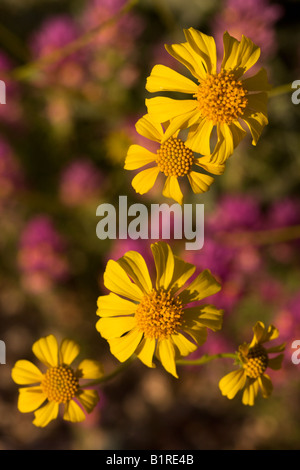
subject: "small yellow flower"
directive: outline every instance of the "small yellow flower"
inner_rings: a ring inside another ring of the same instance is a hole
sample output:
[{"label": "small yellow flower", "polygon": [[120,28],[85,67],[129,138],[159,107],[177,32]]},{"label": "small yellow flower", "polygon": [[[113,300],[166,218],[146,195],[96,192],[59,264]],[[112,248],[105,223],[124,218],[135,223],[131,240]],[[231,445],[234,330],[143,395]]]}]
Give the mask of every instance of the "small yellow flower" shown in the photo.
[{"label": "small yellow flower", "polygon": [[206,341],[207,329],[217,330],[221,329],[223,312],[211,305],[187,306],[192,302],[197,302],[219,291],[221,287],[216,280],[208,270],[202,271],[186,288],[185,285],[195,271],[195,266],[186,262],[174,255],[169,245],[163,242],[159,242],[151,245],[157,275],[154,287],[144,259],[138,252],[130,251],[117,261],[109,260],[104,275],[104,286],[113,292],[99,297],[97,314],[101,317],[96,326],[102,337],[108,340],[111,352],[119,361],[124,362],[134,354],[148,367],[155,367],[153,360],[154,354],[169,373],[177,377],[175,360],[181,356],[186,356],[197,349],[197,345],[201,345]]},{"label": "small yellow flower", "polygon": [[145,148],[139,145],[131,145],[127,154],[124,168],[128,170],[136,170],[148,165],[152,166],[139,172],[132,180],[132,185],[136,192],[140,194],[145,194],[153,187],[160,172],[167,176],[163,190],[163,195],[173,199],[182,205],[183,195],[178,180],[186,176],[194,193],[203,193],[209,190],[210,186],[215,179],[211,176],[195,170],[200,167],[213,174],[219,175],[223,173],[225,169],[225,164],[210,163],[209,158],[204,156],[197,159],[193,153],[178,136],[179,131],[177,131],[166,140],[164,138],[164,132],[162,126],[158,123],[149,115],[145,115],[136,124],[137,132],[144,137],[161,144],[156,153],[151,152]]},{"label": "small yellow flower", "polygon": [[79,383],[79,379],[98,379],[104,374],[100,363],[90,360],[83,360],[75,371],[71,365],[78,355],[80,350],[78,345],[74,341],[67,339],[63,340],[59,349],[56,338],[52,335],[37,340],[32,346],[33,354],[48,368],[44,374],[32,363],[26,360],[18,360],[12,370],[12,378],[15,383],[26,386],[19,389],[18,410],[23,413],[35,412],[34,424],[39,427],[46,427],[50,421],[57,418],[60,404],[64,404],[64,411],[63,418],[68,421],[79,422],[85,420],[85,414],[77,402],[78,401],[89,414],[93,410],[99,399],[97,391],[83,388]]},{"label": "small yellow flower", "polygon": [[217,69],[217,62],[216,45],[214,39],[192,28],[183,31],[187,41],[181,44],[165,45],[169,54],[186,66],[193,76],[198,80],[198,84],[166,66],[162,65],[155,65],[147,82],[146,88],[149,92],[174,91],[192,95],[192,99],[177,100],[165,97],[157,97],[146,100],[148,111],[157,122],[172,121],[164,136],[165,141],[177,130],[186,128],[190,129],[186,144],[191,149],[204,155],[211,155],[211,136],[213,128],[217,129],[217,143],[210,160],[222,163],[232,154],[234,149],[245,136],[246,132],[241,125],[240,120],[248,126],[252,135],[252,144],[256,145],[264,127],[268,123],[267,114],[267,92],[270,88],[267,78],[266,72],[262,67],[253,77],[241,79],[243,75],[256,63],[260,55],[260,48],[245,36],[239,41],[225,32],[223,39],[224,45],[224,55],[219,73]]},{"label": "small yellow flower", "polygon": [[231,399],[241,390],[244,389],[242,400],[243,404],[252,406],[260,388],[263,398],[268,398],[272,392],[273,387],[270,377],[265,372],[268,367],[272,369],[277,370],[281,368],[283,357],[283,353],[270,359],[269,354],[276,353],[284,351],[285,344],[280,345],[266,349],[262,344],[277,338],[279,334],[278,330],[271,324],[267,329],[262,322],[257,322],[253,329],[254,335],[251,344],[243,343],[239,348],[238,355],[240,360],[241,368],[228,374],[221,379],[219,383],[219,387],[223,395]]}]

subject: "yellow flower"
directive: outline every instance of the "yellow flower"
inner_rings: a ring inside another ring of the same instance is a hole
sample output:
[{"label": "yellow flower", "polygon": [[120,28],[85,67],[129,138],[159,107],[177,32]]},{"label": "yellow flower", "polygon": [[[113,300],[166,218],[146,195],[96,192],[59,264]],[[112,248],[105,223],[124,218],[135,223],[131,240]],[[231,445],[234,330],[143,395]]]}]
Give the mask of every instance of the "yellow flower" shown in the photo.
[{"label": "yellow flower", "polygon": [[68,421],[79,422],[85,420],[85,414],[77,402],[81,404],[88,413],[92,411],[99,399],[97,391],[83,388],[79,383],[79,379],[98,379],[104,374],[100,363],[90,360],[83,360],[75,371],[71,365],[78,355],[80,350],[78,345],[74,341],[67,339],[63,340],[59,349],[56,338],[52,335],[37,340],[32,346],[33,354],[48,368],[44,374],[32,363],[26,360],[18,360],[12,370],[12,378],[15,383],[26,386],[19,389],[18,410],[23,413],[35,411],[35,417],[33,424],[39,427],[46,427],[50,421],[57,418],[60,404],[64,404],[64,411],[63,418]]},{"label": "yellow flower", "polygon": [[184,31],[187,42],[180,44],[166,45],[166,50],[176,59],[186,66],[194,77],[198,80],[198,84],[164,65],[155,65],[147,82],[146,89],[150,92],[171,91],[180,92],[192,95],[192,99],[178,100],[165,97],[157,97],[146,100],[148,112],[158,122],[172,121],[164,137],[165,141],[178,129],[190,128],[186,144],[189,148],[204,155],[211,155],[211,136],[213,128],[217,129],[217,143],[210,160],[222,163],[232,154],[234,149],[245,136],[246,132],[241,125],[240,120],[244,121],[249,128],[252,135],[252,144],[256,145],[264,127],[268,123],[267,114],[267,95],[266,91],[270,89],[267,79],[266,71],[262,68],[252,77],[242,79],[243,74],[249,70],[258,60],[261,50],[248,38],[244,36],[240,42],[225,32],[223,39],[224,45],[224,55],[220,70],[217,73],[217,62],[216,47],[214,39],[192,28]]},{"label": "yellow flower", "polygon": [[132,180],[132,185],[136,192],[140,194],[145,194],[153,187],[160,172],[167,176],[163,190],[163,195],[173,199],[182,205],[183,195],[178,180],[180,178],[187,177],[194,193],[203,193],[209,190],[210,186],[215,179],[211,176],[195,170],[197,167],[201,167],[208,172],[218,175],[222,174],[225,169],[225,164],[210,163],[209,158],[204,156],[197,159],[193,153],[178,136],[179,131],[177,131],[166,140],[164,138],[164,132],[161,124],[155,122],[150,115],[146,115],[137,122],[136,127],[138,133],[147,138],[160,144],[156,153],[151,152],[145,148],[139,145],[131,145],[127,154],[124,168],[128,170],[136,170],[148,165],[152,166],[139,172]]},{"label": "yellow flower", "polygon": [[151,245],[157,275],[154,287],[144,259],[138,252],[130,251],[117,261],[109,260],[104,275],[104,286],[113,292],[98,298],[98,307],[97,314],[101,317],[96,326],[102,337],[108,340],[111,353],[122,363],[134,354],[148,367],[155,367],[153,360],[154,354],[168,372],[177,377],[175,360],[181,356],[185,356],[196,350],[197,346],[205,342],[208,328],[215,330],[221,329],[223,312],[211,305],[187,306],[192,302],[197,302],[219,291],[221,287],[209,271],[205,270],[194,279],[188,286],[183,288],[195,271],[195,266],[185,262],[173,254],[170,246],[162,241]]},{"label": "yellow flower", "polygon": [[279,334],[278,330],[271,324],[267,329],[262,322],[257,322],[253,328],[254,334],[251,344],[244,343],[240,346],[238,354],[241,365],[241,368],[228,374],[221,379],[219,383],[219,387],[223,395],[231,399],[241,390],[244,389],[242,400],[243,404],[252,406],[260,388],[263,397],[266,398],[270,396],[273,388],[271,380],[265,372],[268,367],[272,369],[277,370],[281,368],[283,357],[283,353],[270,359],[269,354],[281,352],[285,349],[285,344],[280,345],[266,349],[262,344],[277,338]]}]

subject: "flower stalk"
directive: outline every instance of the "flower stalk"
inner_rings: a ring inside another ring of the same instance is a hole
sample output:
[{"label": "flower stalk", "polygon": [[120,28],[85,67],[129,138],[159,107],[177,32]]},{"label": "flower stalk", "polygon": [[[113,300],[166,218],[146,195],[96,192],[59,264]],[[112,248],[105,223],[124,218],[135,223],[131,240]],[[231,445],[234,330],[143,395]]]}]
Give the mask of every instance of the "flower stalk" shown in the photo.
[{"label": "flower stalk", "polygon": [[115,15],[84,34],[75,40],[69,43],[65,46],[52,52],[46,56],[40,59],[17,68],[9,74],[11,78],[22,81],[30,79],[34,75],[41,69],[46,66],[52,65],[82,49],[92,42],[96,38],[100,31],[101,31],[108,27],[120,19],[123,15],[127,13],[137,4],[139,0],[128,0],[121,10]]},{"label": "flower stalk", "polygon": [[[217,359],[230,358],[236,361],[238,360],[238,355],[234,353],[217,353],[219,354],[211,355],[205,354],[201,357],[197,359],[193,360],[186,360],[182,359],[176,361],[176,364],[181,366],[192,366],[203,365]],[[128,360],[123,363],[110,373],[101,377],[101,378],[97,379],[85,384],[85,387],[94,386],[100,384],[106,383],[113,379],[125,370],[137,357],[136,355],[132,355]]]},{"label": "flower stalk", "polygon": [[181,359],[176,361],[177,365],[184,365],[189,366],[189,365],[193,366],[202,365],[210,362],[216,359],[225,358],[230,358],[235,360],[239,360],[237,354],[233,353],[217,353],[219,354],[211,355],[205,354],[201,357],[197,359],[193,360],[187,360]]}]

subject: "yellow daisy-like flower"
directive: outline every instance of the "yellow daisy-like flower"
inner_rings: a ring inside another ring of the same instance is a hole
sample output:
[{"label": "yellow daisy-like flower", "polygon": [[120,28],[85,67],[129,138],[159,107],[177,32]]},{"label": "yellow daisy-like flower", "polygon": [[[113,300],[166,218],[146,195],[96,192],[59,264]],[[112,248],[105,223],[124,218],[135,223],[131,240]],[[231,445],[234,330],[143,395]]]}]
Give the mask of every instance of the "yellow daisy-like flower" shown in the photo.
[{"label": "yellow daisy-like flower", "polygon": [[207,192],[215,179],[211,176],[195,170],[200,167],[208,172],[217,175],[223,174],[225,168],[225,164],[211,163],[208,156],[197,158],[191,149],[186,146],[182,139],[178,138],[179,130],[166,140],[164,138],[164,131],[161,124],[157,123],[150,115],[145,115],[136,124],[136,129],[139,134],[151,140],[156,142],[160,145],[156,153],[151,152],[145,148],[139,145],[131,145],[127,154],[124,168],[128,170],[136,170],[151,164],[152,166],[139,172],[132,180],[132,185],[136,192],[140,194],[145,194],[153,187],[160,172],[167,176],[163,190],[163,195],[173,199],[181,205],[183,201],[183,195],[178,180],[187,177],[192,189],[195,194]]},{"label": "yellow daisy-like flower", "polygon": [[111,353],[122,363],[134,354],[148,367],[155,367],[153,360],[154,354],[169,373],[177,377],[175,360],[181,356],[185,356],[196,350],[197,346],[205,342],[208,328],[215,330],[221,329],[223,312],[211,305],[187,306],[192,302],[197,302],[219,291],[220,285],[208,270],[202,271],[188,286],[183,288],[195,271],[195,266],[186,262],[174,255],[169,244],[160,242],[150,245],[153,255],[156,268],[156,281],[153,285],[145,260],[138,252],[130,251],[117,261],[109,260],[104,275],[104,286],[113,292],[99,297],[97,314],[101,317],[96,326],[102,337],[108,340]]},{"label": "yellow daisy-like flower", "polygon": [[169,139],[173,133],[179,129],[190,128],[186,144],[191,149],[204,155],[211,155],[211,136],[213,128],[217,129],[217,143],[211,157],[211,161],[218,161],[222,163],[232,154],[234,149],[245,136],[246,132],[241,125],[240,121],[244,121],[249,128],[252,135],[252,144],[256,145],[264,127],[268,123],[267,114],[267,90],[271,89],[267,79],[266,71],[262,68],[252,77],[242,79],[243,74],[256,63],[260,55],[260,48],[245,36],[239,41],[225,32],[223,39],[224,45],[224,55],[219,73],[217,69],[216,45],[213,38],[198,31],[192,27],[184,31],[187,42],[180,44],[169,45],[165,46],[169,54],[186,66],[194,77],[198,80],[198,85],[194,82],[168,67],[163,65],[155,65],[147,82],[146,89],[150,92],[171,91],[180,92],[192,95],[192,99],[178,100],[165,97],[157,97],[146,100],[148,111],[157,122],[172,121],[164,136],[164,140]]},{"label": "yellow daisy-like flower", "polygon": [[229,373],[220,380],[219,387],[223,395],[230,399],[234,398],[239,391],[243,389],[242,404],[252,406],[260,389],[264,398],[268,398],[272,392],[273,387],[270,377],[265,372],[268,367],[272,369],[277,370],[281,368],[283,357],[283,353],[270,359],[269,354],[282,352],[285,348],[285,344],[280,345],[266,349],[263,345],[266,342],[276,339],[279,335],[278,330],[271,324],[267,329],[262,322],[257,322],[253,328],[254,334],[251,344],[243,343],[239,348],[238,354],[241,365],[240,369]]},{"label": "yellow daisy-like flower", "polygon": [[34,412],[35,416],[33,423],[40,428],[48,425],[50,421],[57,418],[60,404],[64,404],[64,411],[63,418],[68,421],[79,422],[85,420],[85,413],[76,401],[78,401],[88,413],[92,411],[99,400],[97,390],[85,389],[79,384],[79,379],[99,379],[103,374],[102,365],[95,361],[86,359],[81,362],[75,371],[71,365],[78,355],[80,350],[78,344],[68,339],[63,340],[59,349],[56,338],[52,335],[37,340],[32,346],[33,354],[48,368],[44,374],[30,361],[22,360],[17,361],[12,371],[12,378],[15,383],[26,386],[19,389],[18,408],[21,413]]}]

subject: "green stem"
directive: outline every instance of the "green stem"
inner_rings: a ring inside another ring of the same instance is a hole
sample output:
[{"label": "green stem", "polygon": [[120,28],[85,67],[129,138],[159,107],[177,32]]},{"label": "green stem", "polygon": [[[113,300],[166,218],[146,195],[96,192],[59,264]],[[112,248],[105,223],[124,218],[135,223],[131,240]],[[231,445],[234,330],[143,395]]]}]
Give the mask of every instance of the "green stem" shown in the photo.
[{"label": "green stem", "polygon": [[135,354],[126,361],[119,366],[113,371],[109,374],[105,375],[100,378],[84,384],[84,387],[87,387],[96,385],[104,383],[114,378],[118,375],[125,369],[127,368],[129,364],[133,362],[136,358]]},{"label": "green stem", "polygon": [[281,85],[277,87],[274,88],[268,92],[268,96],[271,97],[277,96],[283,94],[288,93],[293,91],[292,84],[293,83],[288,83],[290,84]]},{"label": "green stem", "polygon": [[103,22],[102,23],[60,49],[56,50],[44,57],[34,62],[27,64],[16,69],[11,74],[12,78],[19,80],[25,80],[29,78],[40,69],[46,66],[52,65],[85,47],[97,37],[98,33],[120,19],[123,15],[127,13],[137,4],[139,0],[128,0],[121,10],[114,16]]},{"label": "green stem", "polygon": [[[98,385],[109,381],[114,378],[126,369],[130,363],[131,363],[137,358],[134,354],[126,361],[109,374],[105,375],[100,378],[84,384],[84,387],[88,387]],[[209,362],[216,359],[221,358],[228,358],[237,359],[237,355],[232,353],[220,353],[210,356],[205,354],[201,358],[194,360],[177,360],[176,363],[178,365],[201,365]]]},{"label": "green stem", "polygon": [[231,358],[236,360],[237,359],[237,355],[233,353],[218,353],[220,354],[211,355],[211,356],[206,354],[201,357],[201,358],[193,360],[177,360],[176,363],[178,365],[193,365],[191,366],[205,364],[213,360],[220,358]]}]

